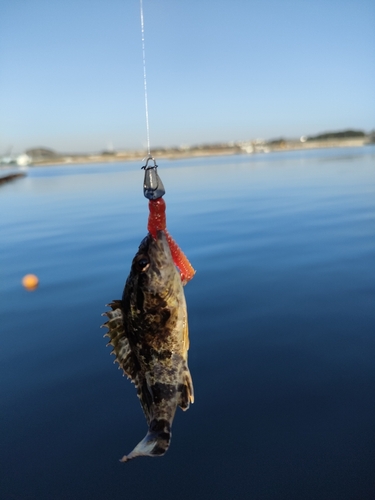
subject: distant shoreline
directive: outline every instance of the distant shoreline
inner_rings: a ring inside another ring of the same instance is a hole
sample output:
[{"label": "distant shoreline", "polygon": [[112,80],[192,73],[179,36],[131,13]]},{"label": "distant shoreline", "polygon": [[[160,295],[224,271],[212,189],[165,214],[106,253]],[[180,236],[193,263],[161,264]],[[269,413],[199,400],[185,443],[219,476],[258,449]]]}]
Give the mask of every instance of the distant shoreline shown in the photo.
[{"label": "distant shoreline", "polygon": [[[255,141],[231,145],[226,144],[220,145],[205,145],[187,149],[175,148],[156,149],[152,152],[152,156],[161,159],[176,160],[203,157],[212,156],[237,155],[249,155],[263,153],[332,148],[362,147],[371,144],[367,137],[362,137],[358,138],[348,138],[338,139],[314,140],[303,142],[295,140],[281,140],[273,144],[261,141]],[[39,160],[34,160],[31,166],[44,166],[105,163],[140,161],[147,157],[147,153],[143,151],[125,151],[121,152],[107,152],[100,154],[64,155],[59,155]]]}]

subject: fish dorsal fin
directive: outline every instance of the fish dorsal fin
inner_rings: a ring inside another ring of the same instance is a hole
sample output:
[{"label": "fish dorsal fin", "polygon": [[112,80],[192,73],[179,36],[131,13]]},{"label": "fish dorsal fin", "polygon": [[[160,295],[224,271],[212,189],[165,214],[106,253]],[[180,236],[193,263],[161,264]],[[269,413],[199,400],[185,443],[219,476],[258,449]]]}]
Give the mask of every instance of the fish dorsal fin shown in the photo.
[{"label": "fish dorsal fin", "polygon": [[139,364],[136,357],[133,352],[125,331],[123,319],[123,313],[121,307],[121,301],[115,300],[106,306],[112,309],[102,314],[108,318],[108,321],[101,326],[108,328],[108,332],[104,335],[110,339],[107,345],[114,347],[111,353],[115,355],[115,362],[117,362],[127,376],[135,385],[139,394],[144,379],[141,377]]},{"label": "fish dorsal fin", "polygon": [[116,358],[115,360],[126,375],[135,385],[140,402],[148,424],[150,421],[150,406],[152,402],[150,399],[150,393],[145,379],[142,373],[136,356],[133,351],[126,334],[123,318],[123,312],[121,308],[122,304],[120,300],[115,300],[106,306],[112,309],[102,314],[107,317],[108,321],[101,326],[109,329],[105,335],[111,340],[106,344],[113,347],[111,354],[114,354]]}]

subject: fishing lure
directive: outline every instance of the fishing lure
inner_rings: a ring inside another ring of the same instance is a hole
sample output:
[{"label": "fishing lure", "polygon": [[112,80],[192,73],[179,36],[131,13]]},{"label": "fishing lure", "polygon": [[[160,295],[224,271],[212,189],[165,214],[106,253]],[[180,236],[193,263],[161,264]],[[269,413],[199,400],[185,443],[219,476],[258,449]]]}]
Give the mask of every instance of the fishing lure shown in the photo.
[{"label": "fishing lure", "polygon": [[149,201],[149,207],[148,230],[153,237],[156,238],[157,232],[162,231],[165,233],[174,263],[179,269],[182,282],[184,285],[193,278],[195,271],[188,259],[168,232],[166,228],[166,206],[165,201],[161,198]]},{"label": "fishing lure", "polygon": [[[144,186],[144,196],[149,199],[149,207],[148,230],[155,239],[157,231],[161,230],[165,233],[171,252],[173,260],[180,272],[182,282],[185,284],[193,278],[195,271],[186,256],[168,232],[166,228],[166,204],[162,197],[165,193],[164,186],[157,172],[157,166],[155,160],[149,156],[143,169],[145,169]],[[152,167],[148,166],[150,159],[155,163]]]}]

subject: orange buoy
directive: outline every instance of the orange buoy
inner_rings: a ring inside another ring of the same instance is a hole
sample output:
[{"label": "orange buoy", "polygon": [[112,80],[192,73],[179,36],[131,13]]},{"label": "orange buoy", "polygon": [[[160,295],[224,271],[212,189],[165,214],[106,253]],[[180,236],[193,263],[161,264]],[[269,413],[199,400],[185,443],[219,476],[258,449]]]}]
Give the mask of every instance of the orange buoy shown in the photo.
[{"label": "orange buoy", "polygon": [[22,284],[24,287],[26,289],[30,291],[34,290],[38,287],[39,281],[38,277],[36,275],[32,274],[28,274],[24,276],[22,280]]}]

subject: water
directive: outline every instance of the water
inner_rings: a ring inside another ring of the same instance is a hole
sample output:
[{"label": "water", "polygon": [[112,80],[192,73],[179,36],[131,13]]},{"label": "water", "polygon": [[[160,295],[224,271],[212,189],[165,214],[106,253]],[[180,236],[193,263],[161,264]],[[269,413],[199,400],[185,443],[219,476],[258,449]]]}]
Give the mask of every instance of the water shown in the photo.
[{"label": "water", "polygon": [[[178,412],[174,423],[172,445],[163,459],[138,459],[123,465],[117,461],[146,434],[146,424],[133,387],[114,366],[100,326],[106,303],[120,297],[133,255],[145,232],[148,205],[142,194],[142,174],[139,163],[32,168],[28,177],[0,187],[1,281],[1,340],[0,359],[1,413],[1,499],[26,500],[155,498],[159,499],[368,500],[375,499],[375,401],[375,336],[375,147],[157,162],[166,190],[168,228],[198,271],[186,288],[190,322],[191,346],[189,360],[197,400],[187,413]],[[21,288],[22,275],[31,272],[40,276],[40,288],[31,294]]]}]

